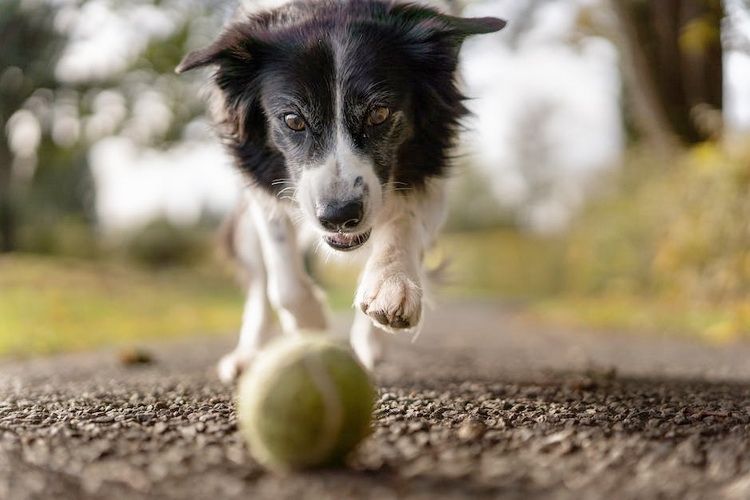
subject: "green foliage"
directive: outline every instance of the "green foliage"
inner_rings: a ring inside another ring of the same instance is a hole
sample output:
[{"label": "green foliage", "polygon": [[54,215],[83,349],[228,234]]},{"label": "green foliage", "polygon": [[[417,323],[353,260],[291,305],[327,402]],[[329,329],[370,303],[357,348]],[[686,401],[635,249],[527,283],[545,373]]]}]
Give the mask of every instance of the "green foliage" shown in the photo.
[{"label": "green foliage", "polygon": [[54,28],[50,7],[32,2],[23,2],[19,0],[6,0],[0,9],[0,93],[0,251],[13,250],[17,245],[16,237],[21,201],[18,191],[20,183],[14,181],[13,160],[6,134],[7,124],[13,114],[23,107],[29,97],[39,88],[54,88],[56,84],[54,76],[54,65],[49,62],[54,61],[62,46],[62,38]]},{"label": "green foliage", "polygon": [[750,155],[743,153],[730,154],[713,144],[705,143],[684,154],[668,167],[656,159],[641,155],[633,158],[625,170],[622,188],[612,197],[592,203],[570,233],[567,259],[568,277],[567,290],[580,294],[601,293],[624,293],[651,294],[705,301],[740,300],[750,295],[750,227],[742,221],[750,220]]},{"label": "green foliage", "polygon": [[187,44],[190,34],[189,25],[180,26],[180,27],[166,39],[152,40],[136,63],[136,68],[154,72],[158,75],[172,75],[175,69],[188,49]]},{"label": "green foliage", "polygon": [[192,228],[178,227],[164,219],[160,219],[152,222],[128,238],[123,246],[128,257],[140,264],[153,268],[159,268],[167,266],[182,266],[196,264],[205,259],[211,250],[210,238],[199,228]]},{"label": "green foliage", "polygon": [[[657,234],[664,225],[662,210],[659,206],[663,200],[657,193],[653,193],[654,183],[645,183],[641,185],[633,186],[613,196],[594,201],[574,223],[567,236],[567,247],[565,261],[565,292],[586,295],[609,293],[641,293],[651,291],[653,283],[651,265],[655,248]],[[638,165],[634,170],[625,172],[626,177],[654,177],[647,172],[652,166]]]},{"label": "green foliage", "polygon": [[446,224],[447,230],[468,231],[483,230],[500,227],[515,227],[517,215],[509,208],[503,207],[491,190],[489,181],[484,174],[463,164],[456,165],[457,174],[453,181],[449,195],[449,202],[450,208]]},{"label": "green foliage", "polygon": [[53,24],[54,17],[50,14],[49,7],[19,0],[4,0],[0,9],[0,87],[0,125],[4,125],[11,115],[19,108],[35,89],[55,85],[54,74],[54,66],[49,62],[55,60],[64,39],[55,30]]},{"label": "green foliage", "polygon": [[676,207],[668,212],[669,222],[658,242],[657,252],[654,258],[654,274],[660,285],[668,291],[685,294],[694,299],[706,301],[729,301],[747,299],[750,295],[750,198],[750,150],[730,154],[713,144],[705,144],[693,149],[684,160],[681,171],[672,173],[670,179],[675,191]]},{"label": "green foliage", "polygon": [[564,274],[564,240],[560,238],[535,236],[521,233],[517,230],[507,229],[496,229],[491,231],[451,233],[445,235],[440,242],[437,256],[431,256],[438,265],[441,259],[445,261],[445,268],[439,276],[445,291],[453,296],[480,295],[499,295],[509,299],[531,299],[555,295],[562,291]]},{"label": "green foliage", "polygon": [[750,150],[731,152],[713,143],[705,143],[691,149],[669,163],[645,154],[635,154],[630,158],[615,192],[590,204],[566,237],[564,293],[554,299],[544,299],[538,310],[556,320],[566,319],[606,327],[685,331],[699,333],[712,339],[725,340],[750,331],[750,224]]},{"label": "green foliage", "polygon": [[101,253],[101,246],[96,235],[91,229],[90,223],[78,216],[67,214],[39,213],[34,218],[34,223],[22,225],[18,236],[19,246],[29,253],[41,255],[54,255],[64,257],[93,258],[99,257]]}]

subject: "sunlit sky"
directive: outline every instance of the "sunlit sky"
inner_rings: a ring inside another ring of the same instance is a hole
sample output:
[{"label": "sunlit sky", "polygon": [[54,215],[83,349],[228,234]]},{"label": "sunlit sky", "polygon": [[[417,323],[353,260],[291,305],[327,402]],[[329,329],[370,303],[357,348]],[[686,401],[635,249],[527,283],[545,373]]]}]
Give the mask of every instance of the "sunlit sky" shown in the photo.
[{"label": "sunlit sky", "polygon": [[[618,56],[609,40],[589,36],[576,47],[566,43],[574,27],[578,7],[598,0],[551,1],[538,11],[530,29],[512,50],[503,42],[504,32],[467,41],[462,52],[462,76],[474,115],[462,146],[481,175],[487,176],[492,192],[507,205],[528,202],[529,189],[524,173],[530,161],[518,145],[529,137],[523,130],[535,130],[535,139],[544,145],[544,154],[533,159],[555,179],[555,190],[529,207],[527,223],[536,230],[553,230],[564,225],[570,213],[583,199],[587,180],[601,170],[614,167],[623,147]],[[99,103],[102,112],[87,122],[88,134],[100,138],[89,155],[97,186],[97,209],[104,229],[117,230],[138,226],[160,214],[182,225],[197,221],[202,211],[224,212],[233,206],[241,182],[205,123],[198,122],[191,129],[189,140],[165,151],[140,147],[137,134],[149,134],[169,125],[172,115],[157,91],[145,92],[138,99],[130,134],[110,135],[124,109],[116,95],[102,96]],[[57,23],[74,37],[56,70],[60,78],[71,81],[101,77],[120,71],[137,56],[151,37],[166,37],[176,26],[175,19],[186,12],[140,5],[116,13],[109,0],[90,0],[79,12],[71,8],[60,15]],[[726,59],[726,119],[731,128],[750,130],[750,56],[731,52]],[[495,15],[512,21],[524,4],[516,0],[494,0],[469,4],[463,15]],[[750,33],[750,15],[737,20]]]}]

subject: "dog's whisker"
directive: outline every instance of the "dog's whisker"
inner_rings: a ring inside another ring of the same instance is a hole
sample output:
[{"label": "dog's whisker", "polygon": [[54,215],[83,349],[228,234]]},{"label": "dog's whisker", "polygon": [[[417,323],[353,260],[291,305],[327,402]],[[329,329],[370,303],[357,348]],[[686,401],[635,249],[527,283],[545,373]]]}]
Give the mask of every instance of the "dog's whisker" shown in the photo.
[{"label": "dog's whisker", "polygon": [[[325,247],[324,249],[324,253],[323,260],[324,258],[324,263],[327,264],[331,261],[332,256],[332,252],[329,247]],[[322,239],[320,242],[321,246],[323,246]]]},{"label": "dog's whisker", "polygon": [[406,192],[413,191],[413,187],[407,183],[398,181],[391,181],[383,184],[385,192]]},{"label": "dog's whisker", "polygon": [[[281,200],[288,200],[292,202],[295,201],[298,188],[295,186],[289,186],[282,189],[276,193],[276,197]],[[285,194],[290,192],[292,194]]]},{"label": "dog's whisker", "polygon": [[[327,255],[327,251],[326,253],[324,248],[322,239],[318,239],[314,244],[314,248],[313,252],[317,255],[322,255],[324,259],[326,259]],[[327,263],[327,261],[325,260],[323,261]]]},{"label": "dog's whisker", "polygon": [[386,193],[409,192],[413,191],[413,188],[409,187],[405,187],[403,188],[390,188],[386,190]]},{"label": "dog's whisker", "polygon": [[293,183],[293,180],[289,178],[279,178],[279,179],[272,180],[270,184],[276,186],[274,185],[288,184]]},{"label": "dog's whisker", "polygon": [[290,212],[289,211],[289,216],[295,224],[299,224],[305,222],[305,217],[304,213],[300,210],[294,210]]}]

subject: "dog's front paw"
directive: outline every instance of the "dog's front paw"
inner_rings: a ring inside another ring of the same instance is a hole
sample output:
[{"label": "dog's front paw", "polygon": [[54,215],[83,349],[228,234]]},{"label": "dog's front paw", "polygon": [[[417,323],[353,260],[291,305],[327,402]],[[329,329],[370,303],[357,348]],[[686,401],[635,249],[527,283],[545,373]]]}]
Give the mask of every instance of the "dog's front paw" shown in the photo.
[{"label": "dog's front paw", "polygon": [[410,278],[406,273],[398,272],[394,273],[383,273],[367,274],[362,281],[357,293],[356,304],[379,328],[392,332],[411,329],[418,325],[421,314],[422,304],[422,290],[417,280]]},{"label": "dog's front paw", "polygon": [[217,366],[217,374],[220,380],[227,384],[231,384],[248,368],[255,356],[255,351],[245,351],[238,348],[222,357]]}]

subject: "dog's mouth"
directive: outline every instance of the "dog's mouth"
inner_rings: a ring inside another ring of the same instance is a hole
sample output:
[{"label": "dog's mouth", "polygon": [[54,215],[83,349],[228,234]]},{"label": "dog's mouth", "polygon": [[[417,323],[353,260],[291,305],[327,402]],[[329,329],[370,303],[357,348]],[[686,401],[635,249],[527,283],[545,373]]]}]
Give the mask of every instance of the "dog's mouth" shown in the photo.
[{"label": "dog's mouth", "polygon": [[332,248],[339,251],[350,251],[360,247],[367,242],[371,234],[371,228],[366,231],[358,234],[348,233],[340,233],[328,234],[323,236],[324,241]]}]

